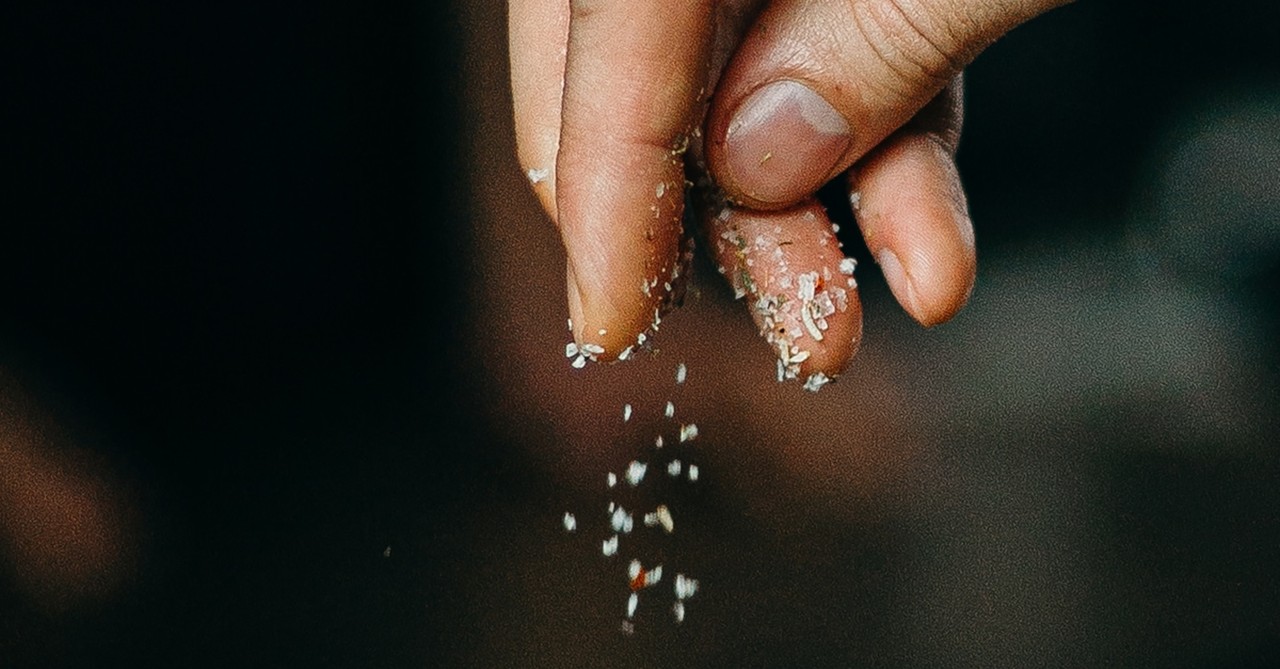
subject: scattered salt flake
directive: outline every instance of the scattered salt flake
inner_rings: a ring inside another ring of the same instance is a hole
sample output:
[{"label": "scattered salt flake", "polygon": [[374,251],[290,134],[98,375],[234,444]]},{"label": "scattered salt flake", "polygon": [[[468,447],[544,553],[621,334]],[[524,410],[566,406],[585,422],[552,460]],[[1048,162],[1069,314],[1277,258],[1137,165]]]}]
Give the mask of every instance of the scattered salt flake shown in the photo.
[{"label": "scattered salt flake", "polygon": [[672,477],[677,477],[681,474],[682,468],[681,460],[675,459],[668,463],[667,470],[668,475]]},{"label": "scattered salt flake", "polygon": [[637,486],[643,479],[647,470],[647,464],[632,460],[629,464],[625,476],[629,484],[633,487]]},{"label": "scattered salt flake", "polygon": [[579,347],[582,351],[588,354],[597,355],[602,354],[606,351],[602,346],[592,343],[584,343]]},{"label": "scattered salt flake", "polygon": [[572,532],[576,530],[577,525],[575,515],[569,512],[566,512],[563,517],[563,523],[564,529],[568,532]]},{"label": "scattered salt flake", "polygon": [[816,392],[823,386],[831,381],[830,377],[829,377],[822,372],[815,372],[807,378],[803,387],[810,392]]},{"label": "scattered salt flake", "polygon": [[698,428],[696,424],[691,423],[680,427],[679,440],[682,443],[692,441],[698,437]]},{"label": "scattered salt flake", "polygon": [[655,510],[658,522],[661,524],[666,533],[671,534],[674,529],[674,521],[668,508],[666,505],[659,505]]},{"label": "scattered salt flake", "polygon": [[664,414],[666,418],[672,418],[674,415],[675,409],[674,405],[671,401],[667,401],[665,408]]},{"label": "scattered salt flake", "polygon": [[623,361],[627,360],[631,355],[633,350],[633,346],[629,345],[620,352],[618,356],[618,360]]},{"label": "scattered salt flake", "polygon": [[699,469],[697,465],[689,464],[687,471],[687,477],[690,482],[696,482],[699,477]]},{"label": "scattered salt flake", "polygon": [[632,405],[628,403],[623,406],[623,418],[624,422],[629,421],[632,414]]},{"label": "scattered salt flake", "polygon": [[629,534],[632,530],[634,526],[634,519],[632,514],[626,512],[624,508],[618,506],[613,511],[610,518],[610,526],[615,532],[619,532],[623,534]]},{"label": "scattered salt flake", "polygon": [[602,552],[604,556],[612,556],[616,554],[618,549],[618,537],[616,534],[602,542]]},{"label": "scattered salt flake", "polygon": [[550,174],[550,168],[537,169],[531,168],[527,172],[527,177],[531,184],[537,184],[547,179]]},{"label": "scattered salt flake", "polygon": [[565,358],[571,358],[578,354],[579,350],[576,342],[571,341],[566,344],[565,349]]},{"label": "scattered salt flake", "polygon": [[683,384],[687,377],[687,369],[686,364],[682,362],[677,365],[676,372],[676,384]]},{"label": "scattered salt flake", "polygon": [[676,601],[673,605],[672,610],[676,623],[682,623],[685,616],[685,609],[683,601]]},{"label": "scattered salt flake", "polygon": [[674,589],[676,600],[682,600],[690,598],[697,592],[699,585],[698,581],[687,577],[681,573],[677,573],[674,582]]},{"label": "scattered salt flake", "polygon": [[627,604],[627,618],[633,618],[638,605],[638,594],[633,592],[629,596]]},{"label": "scattered salt flake", "polygon": [[584,367],[586,363],[586,357],[582,355],[578,355],[571,363],[571,367],[576,369],[580,369]]}]

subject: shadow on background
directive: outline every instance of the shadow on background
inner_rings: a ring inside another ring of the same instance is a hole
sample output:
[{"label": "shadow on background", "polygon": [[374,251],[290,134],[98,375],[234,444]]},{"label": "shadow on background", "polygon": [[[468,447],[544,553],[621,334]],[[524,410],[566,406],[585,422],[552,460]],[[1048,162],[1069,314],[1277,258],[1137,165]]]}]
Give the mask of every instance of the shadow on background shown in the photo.
[{"label": "shadow on background", "polygon": [[[563,359],[563,258],[513,159],[502,2],[189,7],[50,4],[8,10],[10,64],[0,248],[0,666],[1097,666],[1265,666],[1280,644],[1280,480],[1275,283],[1280,248],[1280,11],[1270,5],[1078,3],[1018,30],[982,56],[967,74],[967,127],[960,160],[977,226],[981,273],[972,304],[952,325],[921,332],[900,315],[862,248],[867,342],[846,379],[815,397],[771,383],[769,360],[740,307],[710,279],[664,327],[658,353],[634,364],[570,375]],[[602,474],[634,458],[659,423],[642,414],[623,432],[616,413],[624,401],[648,411],[671,395],[670,366],[687,358],[692,374],[678,405],[702,426],[703,486],[682,498],[678,557],[705,585],[681,628],[649,607],[634,638],[617,633],[625,593],[589,528],[567,538],[557,526],[563,510],[603,504]]]}]

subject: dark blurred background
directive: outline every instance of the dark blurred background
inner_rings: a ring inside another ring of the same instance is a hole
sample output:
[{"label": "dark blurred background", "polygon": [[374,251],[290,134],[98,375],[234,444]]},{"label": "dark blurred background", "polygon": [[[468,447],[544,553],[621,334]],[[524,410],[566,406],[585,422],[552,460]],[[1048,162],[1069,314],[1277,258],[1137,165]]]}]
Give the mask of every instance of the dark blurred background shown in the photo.
[{"label": "dark blurred background", "polygon": [[[862,263],[868,335],[856,374],[893,388],[876,443],[891,453],[899,437],[917,457],[871,491],[846,498],[740,443],[708,451],[708,471],[724,472],[700,499],[707,541],[689,551],[719,586],[696,624],[625,640],[616,631],[617,606],[580,583],[594,560],[553,530],[563,508],[590,500],[553,445],[600,440],[544,403],[572,400],[573,381],[555,349],[564,336],[553,234],[538,215],[511,154],[503,3],[17,4],[4,9],[0,222],[0,666],[1090,666],[1263,666],[1280,658],[1280,460],[1277,456],[1277,262],[1280,258],[1280,8],[1270,3],[1083,2],[1016,30],[970,68],[962,168],[979,234],[980,280],[971,308],[954,324],[920,333],[891,308],[871,262]],[[710,286],[670,339],[672,350],[704,351],[691,332],[709,322],[749,340],[749,327]],[[692,405],[727,436],[752,395],[708,386]],[[742,489],[763,472],[779,479],[778,503]],[[535,319],[517,295],[524,290],[548,296]],[[512,341],[527,336],[547,353],[544,361]]]}]

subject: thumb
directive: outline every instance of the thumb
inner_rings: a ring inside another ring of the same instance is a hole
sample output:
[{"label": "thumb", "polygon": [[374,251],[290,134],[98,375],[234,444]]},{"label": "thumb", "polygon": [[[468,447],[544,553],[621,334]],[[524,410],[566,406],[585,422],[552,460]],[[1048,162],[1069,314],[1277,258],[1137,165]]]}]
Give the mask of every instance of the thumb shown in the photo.
[{"label": "thumb", "polygon": [[803,199],[850,166],[907,121],[942,90],[978,53],[1013,27],[1069,0],[778,0],[759,17],[726,70],[716,94],[707,131],[709,169],[731,199],[751,207],[776,210]]}]

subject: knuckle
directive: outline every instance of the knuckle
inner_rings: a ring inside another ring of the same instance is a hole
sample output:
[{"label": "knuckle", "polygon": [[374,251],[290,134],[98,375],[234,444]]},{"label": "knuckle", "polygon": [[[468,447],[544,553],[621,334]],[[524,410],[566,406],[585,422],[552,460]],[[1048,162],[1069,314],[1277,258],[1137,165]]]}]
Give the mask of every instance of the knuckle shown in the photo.
[{"label": "knuckle", "polygon": [[963,68],[968,59],[963,46],[947,28],[945,19],[934,16],[927,4],[916,0],[850,0],[855,26],[869,47],[905,90],[914,90],[922,83],[939,90],[952,80]]}]

